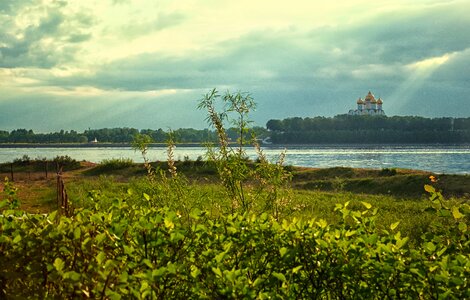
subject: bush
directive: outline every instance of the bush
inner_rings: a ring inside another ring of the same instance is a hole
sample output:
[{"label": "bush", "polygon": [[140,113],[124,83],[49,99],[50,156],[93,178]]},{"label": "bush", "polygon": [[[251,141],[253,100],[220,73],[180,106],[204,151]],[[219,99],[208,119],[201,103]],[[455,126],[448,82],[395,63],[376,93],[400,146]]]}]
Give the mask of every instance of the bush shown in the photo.
[{"label": "bush", "polygon": [[115,170],[128,168],[133,166],[134,164],[133,160],[129,158],[121,158],[117,159],[107,159],[103,160],[100,164],[100,168],[103,170]]},{"label": "bush", "polygon": [[64,171],[79,169],[81,167],[80,162],[74,159],[67,155],[63,156],[57,156],[51,161],[54,163],[60,168]]},{"label": "bush", "polygon": [[72,218],[61,217],[56,212],[49,215],[26,215],[14,210],[5,211],[0,220],[0,296],[13,295],[17,297],[48,298],[151,298],[155,299],[182,298],[239,299],[243,298],[334,299],[392,298],[423,299],[437,298],[462,299],[470,297],[470,288],[467,280],[470,276],[468,253],[470,249],[468,229],[468,204],[446,209],[441,197],[433,191],[431,199],[435,210],[449,220],[446,227],[431,228],[422,238],[421,244],[413,250],[407,246],[408,238],[400,236],[398,221],[378,235],[375,229],[376,209],[366,202],[355,210],[347,204],[337,204],[335,209],[341,218],[337,224],[329,224],[322,219],[277,221],[268,214],[257,215],[239,214],[222,216],[217,219],[209,219],[206,212],[194,210],[187,215],[148,204],[129,205],[124,197],[102,206],[99,196],[95,196],[96,205],[91,209],[79,209]]},{"label": "bush", "polygon": [[379,172],[379,176],[393,176],[397,174],[397,172],[395,168],[384,168]]}]

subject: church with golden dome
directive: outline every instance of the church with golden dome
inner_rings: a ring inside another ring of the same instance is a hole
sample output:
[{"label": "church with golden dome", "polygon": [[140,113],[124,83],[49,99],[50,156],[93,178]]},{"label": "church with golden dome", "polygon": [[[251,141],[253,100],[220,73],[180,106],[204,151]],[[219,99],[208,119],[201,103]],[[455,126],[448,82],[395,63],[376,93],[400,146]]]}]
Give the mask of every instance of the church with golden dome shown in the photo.
[{"label": "church with golden dome", "polygon": [[363,101],[361,97],[357,101],[357,109],[355,110],[350,110],[348,114],[351,115],[370,115],[374,116],[379,115],[385,115],[385,113],[383,109],[382,108],[383,102],[381,98],[380,97],[376,100],[373,94],[372,94],[370,90]]}]

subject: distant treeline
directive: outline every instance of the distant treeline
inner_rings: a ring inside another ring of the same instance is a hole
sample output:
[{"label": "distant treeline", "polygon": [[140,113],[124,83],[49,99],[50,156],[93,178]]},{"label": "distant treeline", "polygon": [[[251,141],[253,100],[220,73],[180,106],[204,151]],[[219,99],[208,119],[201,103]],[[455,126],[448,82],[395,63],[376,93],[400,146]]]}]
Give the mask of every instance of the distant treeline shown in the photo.
[{"label": "distant treeline", "polygon": [[[257,137],[263,139],[270,137],[273,144],[318,144],[331,143],[342,144],[349,143],[353,144],[362,143],[452,143],[456,144],[470,143],[470,118],[427,118],[406,116],[402,117],[398,116],[389,117],[383,116],[359,116],[339,115],[331,118],[325,117],[302,118],[297,117],[280,120],[268,120],[266,128],[258,127],[253,128]],[[130,143],[136,134],[147,134],[157,143],[164,143],[168,137],[168,131],[160,129],[139,129],[125,127],[120,128],[89,129],[82,132],[61,130],[53,133],[34,133],[33,130],[17,129],[10,132],[0,130],[0,143],[40,143],[44,144],[53,143],[90,143],[96,139],[100,143]],[[173,131],[176,141],[182,143],[193,143],[216,142],[217,136],[214,130],[205,129],[181,128]],[[239,133],[236,128],[231,128],[226,131],[229,139],[236,143]],[[250,137],[248,133],[244,140],[249,140]]]},{"label": "distant treeline", "polygon": [[409,116],[395,116],[391,117],[381,116],[359,116],[339,115],[332,118],[321,117],[303,118],[298,117],[281,120],[269,120],[266,126],[271,132],[271,139],[273,143],[319,144],[324,143],[436,143],[470,143],[470,118],[428,118]]},{"label": "distant treeline", "polygon": [[[59,132],[47,133],[34,133],[33,130],[17,129],[10,132],[6,131],[0,130],[0,143],[41,143],[45,144],[50,143],[90,143],[96,139],[100,143],[128,143],[132,142],[134,136],[139,133],[148,135],[152,138],[154,142],[163,143],[168,139],[168,132],[161,129],[154,130],[150,129],[139,130],[134,128],[105,128],[103,129],[90,129],[80,133],[74,130],[68,131],[60,130]],[[182,143],[192,143],[215,142],[217,139],[217,135],[213,130],[205,129],[200,130],[189,128],[182,128],[173,131],[176,141]],[[231,129],[227,130],[228,137],[235,142],[238,137],[238,133],[236,129]],[[266,136],[267,129],[260,127],[253,128],[258,136]]]}]

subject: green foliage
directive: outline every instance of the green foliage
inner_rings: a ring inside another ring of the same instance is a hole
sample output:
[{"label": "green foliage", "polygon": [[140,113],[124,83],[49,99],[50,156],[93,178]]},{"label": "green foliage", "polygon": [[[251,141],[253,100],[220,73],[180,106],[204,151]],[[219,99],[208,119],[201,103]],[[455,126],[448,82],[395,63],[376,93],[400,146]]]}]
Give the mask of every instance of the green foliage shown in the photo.
[{"label": "green foliage", "polygon": [[470,143],[470,118],[436,118],[432,119],[420,117],[404,116],[395,116],[391,117],[381,116],[359,116],[339,115],[332,118],[323,117],[305,118],[295,117],[282,120],[269,120],[265,126],[272,132],[271,139],[274,143],[291,143],[300,144],[325,143],[348,144],[379,143]]},{"label": "green foliage", "polygon": [[100,164],[100,168],[104,169],[105,170],[114,170],[128,168],[133,166],[134,164],[133,160],[129,158],[120,158],[118,159],[107,159],[103,160]]},{"label": "green foliage", "polygon": [[9,180],[7,176],[4,181],[4,186],[3,193],[5,197],[5,199],[0,199],[0,212],[4,210],[6,214],[9,214],[9,211],[19,208],[20,204],[20,202],[17,196],[17,192],[18,190]]},{"label": "green foliage", "polygon": [[382,176],[394,176],[398,173],[397,172],[395,168],[384,168],[380,171],[379,175]]},{"label": "green foliage", "polygon": [[[209,144],[207,154],[208,160],[216,165],[219,177],[228,195],[232,202],[231,211],[250,212],[259,198],[264,199],[266,208],[275,210],[275,215],[278,216],[280,208],[286,199],[282,194],[285,184],[291,177],[285,170],[283,166],[284,154],[281,155],[277,164],[270,164],[257,143],[254,133],[249,127],[250,122],[248,118],[249,112],[255,108],[255,103],[249,94],[239,92],[235,94],[227,92],[222,97],[215,88],[201,99],[198,108],[207,111],[207,121],[216,130],[218,138],[218,146],[216,150]],[[247,143],[247,134],[252,135],[250,139],[257,151],[258,159],[253,168],[247,157],[244,147]],[[238,147],[231,147],[226,128],[226,122],[236,127],[238,132],[237,142]],[[222,106],[221,112],[217,109]]]},{"label": "green foliage", "polygon": [[14,172],[43,172],[46,168],[50,171],[55,171],[57,166],[62,167],[64,171],[71,170],[75,170],[81,168],[80,162],[66,155],[64,156],[57,156],[52,159],[40,158],[40,157],[32,159],[27,155],[23,155],[22,157],[13,159],[14,162],[0,163],[0,172],[10,172],[12,167]]},{"label": "green foliage", "polygon": [[77,169],[81,167],[79,162],[76,160],[67,155],[63,155],[61,156],[57,156],[51,161],[64,171],[68,170],[72,170]]},{"label": "green foliage", "polygon": [[[462,299],[470,297],[468,279],[470,274],[468,231],[468,204],[449,208],[450,214],[441,214],[443,219],[458,224],[434,229],[425,234],[419,247],[409,248],[407,238],[399,233],[400,224],[395,222],[378,234],[375,226],[377,211],[367,201],[353,207],[348,202],[334,206],[340,220],[334,224],[321,219],[302,220],[298,219],[277,221],[268,214],[231,214],[212,219],[203,211],[194,209],[185,214],[166,208],[158,208],[144,202],[138,205],[128,204],[127,196],[102,206],[98,195],[95,206],[89,209],[78,209],[73,217],[67,218],[54,213],[47,215],[21,215],[21,217],[0,217],[0,293],[21,298],[158,298],[299,298],[303,299],[328,298],[336,299],[373,297],[423,299],[435,298]],[[431,201],[439,210],[444,208],[437,193],[432,192]]]}]

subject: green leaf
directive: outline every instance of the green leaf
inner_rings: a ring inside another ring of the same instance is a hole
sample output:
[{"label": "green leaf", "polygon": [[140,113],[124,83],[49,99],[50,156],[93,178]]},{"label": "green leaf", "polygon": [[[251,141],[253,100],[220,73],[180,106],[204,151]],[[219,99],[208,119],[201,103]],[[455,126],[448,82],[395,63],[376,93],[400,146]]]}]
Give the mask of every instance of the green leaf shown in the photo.
[{"label": "green leaf", "polygon": [[279,280],[283,282],[287,281],[286,280],[286,277],[283,275],[285,274],[274,272],[271,274]]},{"label": "green leaf", "polygon": [[320,219],[315,223],[321,228],[326,228],[328,224],[324,219]]},{"label": "green leaf", "polygon": [[1,200],[0,203],[0,209],[9,205],[9,201],[5,200]]},{"label": "green leaf", "polygon": [[446,209],[439,209],[437,213],[438,216],[443,217],[450,217],[451,215],[450,211]]},{"label": "green leaf", "polygon": [[96,256],[96,258],[98,265],[102,265],[106,258],[106,254],[102,251]]},{"label": "green leaf", "polygon": [[143,197],[148,201],[150,200],[150,197],[147,193],[143,193]]},{"label": "green leaf", "polygon": [[221,263],[221,262],[224,258],[226,254],[225,252],[222,252],[218,254],[215,257],[215,259],[217,263]]},{"label": "green leaf", "polygon": [[425,276],[420,271],[420,270],[416,268],[410,268],[410,272],[417,275],[422,278]]},{"label": "green leaf", "polygon": [[279,251],[282,258],[287,252],[289,250],[285,247],[280,248]]},{"label": "green leaf", "polygon": [[453,207],[452,208],[452,214],[455,219],[459,219],[464,217],[466,215],[464,215],[459,211],[459,207],[455,206]]},{"label": "green leaf", "polygon": [[81,231],[79,227],[75,228],[75,229],[73,233],[74,237],[74,239],[79,240],[81,235]]},{"label": "green leaf", "polygon": [[328,246],[327,242],[321,239],[317,238],[316,240],[315,238],[316,243],[317,243],[322,247],[327,248]]},{"label": "green leaf", "polygon": [[17,234],[13,240],[13,244],[19,243],[22,239],[21,235],[19,233],[18,236]]},{"label": "green leaf", "polygon": [[158,278],[163,276],[167,270],[167,268],[163,267],[161,267],[152,271],[152,277],[154,278]]},{"label": "green leaf", "polygon": [[446,245],[445,247],[444,247],[440,250],[437,252],[437,256],[440,257],[447,249]]},{"label": "green leaf", "polygon": [[111,300],[118,300],[122,299],[122,297],[119,293],[112,291],[111,292],[108,288],[106,291],[106,296]]},{"label": "green leaf", "polygon": [[171,219],[167,217],[164,220],[165,227],[169,229],[170,230],[172,230],[175,226],[175,225],[172,220],[173,219]]},{"label": "green leaf", "polygon": [[64,278],[66,278],[71,279],[71,280],[76,282],[80,280],[80,274],[74,271],[69,271],[64,274]]},{"label": "green leaf", "polygon": [[265,281],[260,277],[258,277],[253,283],[253,287],[256,287]]},{"label": "green leaf", "polygon": [[425,185],[424,188],[426,192],[431,193],[435,193],[435,188],[433,186],[429,185]]},{"label": "green leaf", "polygon": [[459,222],[458,229],[463,233],[465,233],[467,231],[467,227],[466,223],[462,222]]},{"label": "green leaf", "polygon": [[397,222],[396,222],[390,225],[390,229],[393,230],[395,230],[399,224],[401,222],[399,221]]},{"label": "green leaf", "polygon": [[169,262],[167,265],[167,269],[170,274],[176,274],[177,270],[177,265],[174,263]]},{"label": "green leaf", "polygon": [[408,242],[409,238],[407,237],[404,238],[399,240],[396,243],[397,248],[401,248],[402,247]]},{"label": "green leaf", "polygon": [[154,267],[150,260],[148,259],[143,259],[142,261],[148,268],[153,269]]},{"label": "green leaf", "polygon": [[427,242],[429,243],[425,243],[424,247],[425,249],[428,253],[432,253],[436,250],[436,246],[431,242]]},{"label": "green leaf", "polygon": [[56,219],[58,211],[56,211],[58,210],[54,211],[48,215],[47,219],[51,221],[54,221]]},{"label": "green leaf", "polygon": [[194,265],[192,265],[190,269],[191,269],[191,272],[190,273],[193,278],[197,278],[201,273],[201,271]]},{"label": "green leaf", "polygon": [[60,258],[56,258],[53,265],[54,265],[55,269],[59,272],[61,272],[65,266],[65,265],[64,261]]},{"label": "green leaf", "polygon": [[371,209],[372,207],[373,206],[369,203],[362,201],[361,202],[366,208],[367,209]]},{"label": "green leaf", "polygon": [[222,273],[220,269],[217,267],[218,268],[212,267],[212,271],[215,272],[213,273],[220,277],[222,277]]}]

